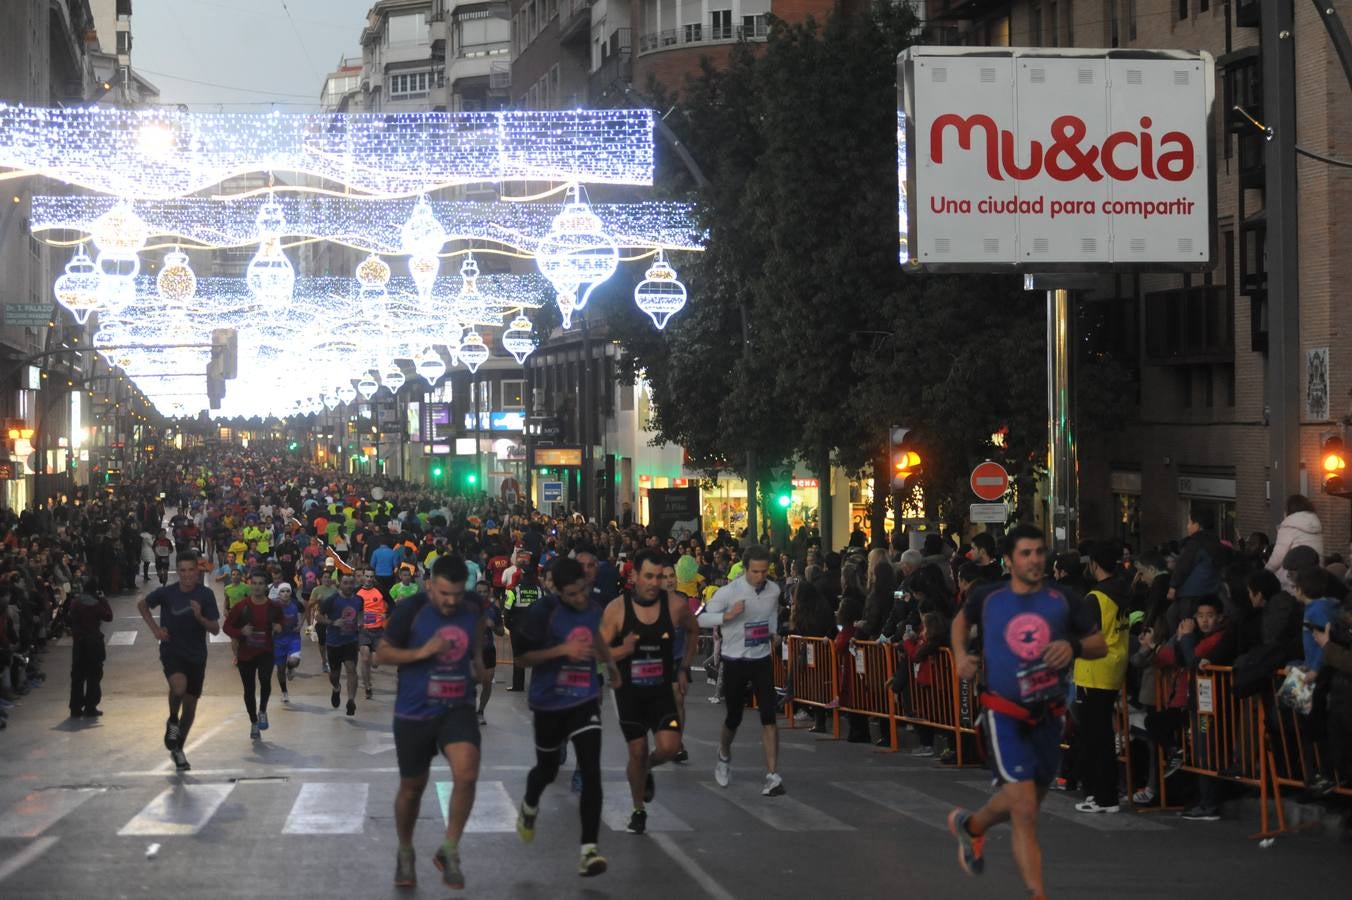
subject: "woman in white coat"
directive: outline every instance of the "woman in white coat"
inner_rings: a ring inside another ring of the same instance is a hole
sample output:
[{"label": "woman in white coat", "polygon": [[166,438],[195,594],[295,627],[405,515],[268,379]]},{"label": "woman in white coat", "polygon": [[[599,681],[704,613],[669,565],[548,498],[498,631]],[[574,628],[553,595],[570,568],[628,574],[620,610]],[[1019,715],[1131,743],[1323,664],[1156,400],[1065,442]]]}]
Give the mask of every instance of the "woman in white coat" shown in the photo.
[{"label": "woman in white coat", "polygon": [[1286,515],[1279,526],[1276,541],[1266,565],[1267,569],[1278,574],[1284,590],[1291,592],[1293,584],[1292,574],[1283,567],[1283,561],[1289,551],[1296,547],[1307,546],[1313,549],[1322,562],[1324,555],[1324,542],[1321,523],[1310,500],[1302,494],[1292,494],[1286,500]]},{"label": "woman in white coat", "polygon": [[141,538],[141,552],[140,557],[143,583],[149,583],[150,579],[149,572],[150,567],[154,564],[155,558],[153,548],[154,536],[147,531],[142,531],[140,536]]}]

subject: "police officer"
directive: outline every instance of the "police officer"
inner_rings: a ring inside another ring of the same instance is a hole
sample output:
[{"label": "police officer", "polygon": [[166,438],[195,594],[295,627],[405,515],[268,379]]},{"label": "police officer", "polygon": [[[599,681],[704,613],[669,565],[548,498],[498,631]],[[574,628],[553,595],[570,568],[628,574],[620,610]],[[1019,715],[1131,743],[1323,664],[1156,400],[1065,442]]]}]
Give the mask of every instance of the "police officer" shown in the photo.
[{"label": "police officer", "polygon": [[519,641],[519,624],[523,622],[530,607],[544,596],[544,591],[538,580],[538,572],[534,561],[528,561],[521,566],[522,570],[521,578],[516,585],[506,590],[504,603],[505,623],[510,635],[514,660],[511,685],[507,690],[517,692],[525,690],[525,668],[516,664],[515,659],[525,652]]}]

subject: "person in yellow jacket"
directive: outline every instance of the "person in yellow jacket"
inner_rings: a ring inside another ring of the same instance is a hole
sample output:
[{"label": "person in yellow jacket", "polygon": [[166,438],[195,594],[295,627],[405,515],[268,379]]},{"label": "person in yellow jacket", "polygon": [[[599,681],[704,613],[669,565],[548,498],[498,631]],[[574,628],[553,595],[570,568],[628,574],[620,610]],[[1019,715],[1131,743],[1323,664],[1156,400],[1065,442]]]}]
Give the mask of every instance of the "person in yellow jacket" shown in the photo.
[{"label": "person in yellow jacket", "polygon": [[251,524],[245,526],[242,532],[245,541],[257,541],[256,546],[258,551],[265,556],[270,552],[270,531],[263,528],[256,524]]},{"label": "person in yellow jacket", "polygon": [[1097,610],[1099,628],[1107,644],[1107,655],[1096,659],[1077,659],[1074,666],[1074,681],[1079,712],[1078,721],[1076,771],[1087,798],[1076,806],[1077,811],[1088,814],[1119,812],[1117,758],[1114,737],[1115,712],[1127,671],[1129,628],[1124,586],[1118,583],[1118,545],[1108,542],[1091,545],[1088,570],[1095,582],[1084,598],[1090,611]]}]

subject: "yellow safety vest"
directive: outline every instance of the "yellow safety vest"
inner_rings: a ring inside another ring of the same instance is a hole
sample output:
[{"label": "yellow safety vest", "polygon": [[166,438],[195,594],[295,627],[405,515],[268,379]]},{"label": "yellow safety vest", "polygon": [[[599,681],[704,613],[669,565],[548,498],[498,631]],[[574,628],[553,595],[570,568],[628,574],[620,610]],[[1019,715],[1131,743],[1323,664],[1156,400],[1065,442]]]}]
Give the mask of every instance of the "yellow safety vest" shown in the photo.
[{"label": "yellow safety vest", "polygon": [[1091,589],[1089,596],[1097,599],[1101,613],[1101,631],[1107,643],[1107,655],[1097,660],[1076,659],[1074,669],[1074,680],[1077,687],[1120,691],[1125,679],[1128,660],[1128,642],[1129,632],[1126,610],[1120,607],[1106,592]]}]

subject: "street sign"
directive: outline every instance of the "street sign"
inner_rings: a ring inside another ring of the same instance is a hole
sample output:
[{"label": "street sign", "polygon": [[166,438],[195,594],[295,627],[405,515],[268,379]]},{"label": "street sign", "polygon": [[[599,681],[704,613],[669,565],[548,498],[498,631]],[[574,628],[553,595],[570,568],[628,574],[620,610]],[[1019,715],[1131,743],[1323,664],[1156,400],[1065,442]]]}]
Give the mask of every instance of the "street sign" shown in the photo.
[{"label": "street sign", "polygon": [[541,502],[545,503],[562,501],[563,493],[563,486],[562,482],[554,481],[541,482]]},{"label": "street sign", "polygon": [[1009,515],[1004,503],[975,503],[970,505],[969,512],[969,521],[973,523],[1000,524],[1005,523]]},{"label": "street sign", "polygon": [[537,448],[535,455],[535,465],[541,467],[578,467],[582,465],[582,453],[581,448]]},{"label": "street sign", "polygon": [[53,306],[44,304],[20,304],[4,303],[3,308],[3,325],[9,327],[24,327],[43,328],[48,327],[54,313]]},{"label": "street sign", "polygon": [[1009,476],[1004,467],[997,463],[990,461],[984,461],[975,467],[970,476],[970,485],[973,492],[979,499],[992,502],[1000,500],[1009,489]]}]

